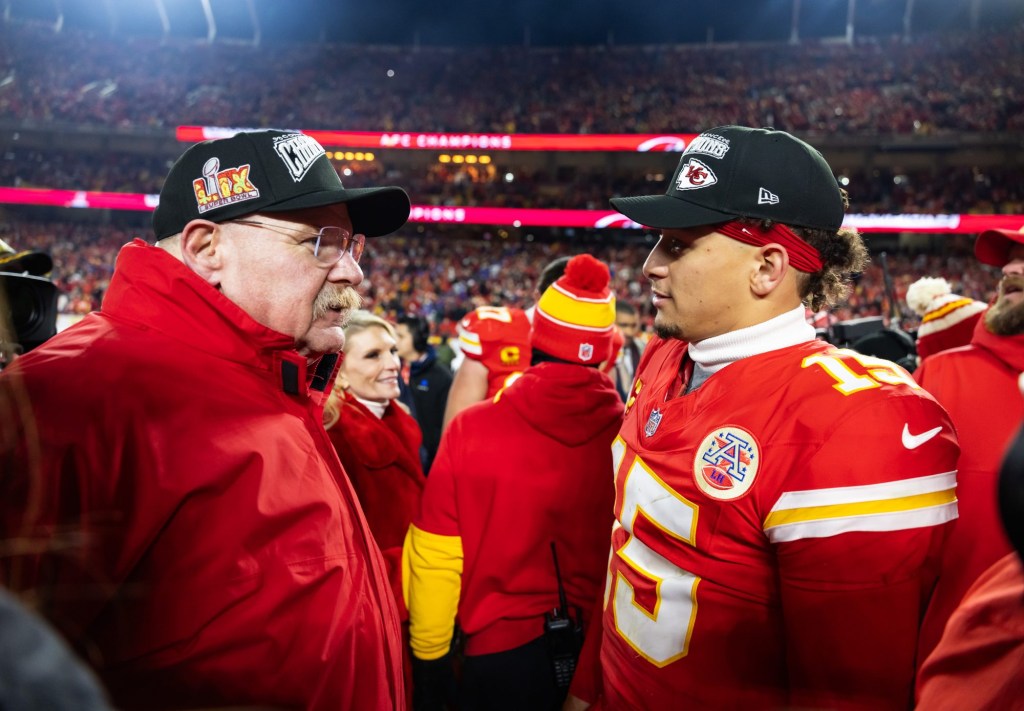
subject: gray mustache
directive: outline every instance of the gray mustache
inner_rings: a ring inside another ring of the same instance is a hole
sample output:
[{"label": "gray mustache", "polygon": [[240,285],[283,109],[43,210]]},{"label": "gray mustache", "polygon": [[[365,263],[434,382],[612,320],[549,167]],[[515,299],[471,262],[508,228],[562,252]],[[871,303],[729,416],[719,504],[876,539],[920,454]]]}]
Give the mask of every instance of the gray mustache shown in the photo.
[{"label": "gray mustache", "polygon": [[338,288],[333,286],[322,289],[315,300],[313,308],[313,320],[324,317],[331,309],[344,309],[351,311],[360,308],[362,301],[360,295],[351,287]]}]

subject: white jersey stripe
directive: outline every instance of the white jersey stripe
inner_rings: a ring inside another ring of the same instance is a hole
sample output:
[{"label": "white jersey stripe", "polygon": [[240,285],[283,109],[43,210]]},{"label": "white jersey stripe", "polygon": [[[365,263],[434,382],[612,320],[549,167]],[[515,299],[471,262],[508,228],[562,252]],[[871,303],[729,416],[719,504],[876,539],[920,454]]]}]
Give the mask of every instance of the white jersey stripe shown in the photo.
[{"label": "white jersey stripe", "polygon": [[914,510],[875,514],[867,514],[838,518],[804,521],[767,528],[766,532],[771,543],[780,543],[812,538],[820,538],[833,536],[848,532],[875,532],[905,530],[939,525],[955,519],[958,515],[956,501],[942,505]]},{"label": "white jersey stripe", "polygon": [[895,499],[955,489],[956,483],[956,471],[877,484],[786,492],[781,495],[772,509],[771,513],[788,510]]}]

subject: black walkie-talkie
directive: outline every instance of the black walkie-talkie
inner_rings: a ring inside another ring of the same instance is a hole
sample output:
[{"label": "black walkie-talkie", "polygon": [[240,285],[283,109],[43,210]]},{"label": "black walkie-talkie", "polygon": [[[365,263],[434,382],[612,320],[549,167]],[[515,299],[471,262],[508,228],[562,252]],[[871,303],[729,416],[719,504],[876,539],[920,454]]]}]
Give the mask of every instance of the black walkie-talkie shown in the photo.
[{"label": "black walkie-talkie", "polygon": [[583,639],[582,618],[581,611],[577,608],[575,621],[570,613],[567,597],[561,579],[555,543],[551,541],[551,548],[558,586],[559,606],[545,615],[544,633],[548,643],[551,656],[556,687],[562,690],[568,690],[575,670]]}]

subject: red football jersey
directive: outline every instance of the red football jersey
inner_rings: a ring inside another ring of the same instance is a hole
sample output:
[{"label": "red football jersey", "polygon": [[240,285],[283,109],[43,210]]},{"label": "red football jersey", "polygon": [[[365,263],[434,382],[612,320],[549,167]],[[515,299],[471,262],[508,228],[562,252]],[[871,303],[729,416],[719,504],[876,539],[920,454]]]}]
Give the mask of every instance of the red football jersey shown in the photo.
[{"label": "red football jersey", "polygon": [[707,708],[908,708],[911,703],[917,633],[948,522],[956,517],[955,475],[958,447],[953,428],[943,409],[895,364],[814,341],[745,358],[724,368],[691,393],[679,397],[684,343],[654,339],[646,349],[613,453],[616,470],[616,504],[600,651],[605,707],[620,709]]},{"label": "red football jersey", "polygon": [[487,399],[493,398],[498,391],[510,384],[530,365],[531,354],[530,337],[531,324],[525,312],[517,308],[482,306],[467,314],[458,324],[459,345],[465,357],[481,362],[489,370]]}]

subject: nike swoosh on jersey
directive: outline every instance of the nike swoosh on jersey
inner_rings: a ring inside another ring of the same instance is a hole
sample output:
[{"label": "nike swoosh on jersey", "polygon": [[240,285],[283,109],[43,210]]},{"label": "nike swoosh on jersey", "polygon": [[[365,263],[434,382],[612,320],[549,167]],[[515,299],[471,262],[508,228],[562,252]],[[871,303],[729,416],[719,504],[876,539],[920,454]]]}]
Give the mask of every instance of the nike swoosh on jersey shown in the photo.
[{"label": "nike swoosh on jersey", "polygon": [[943,428],[939,426],[917,435],[911,434],[909,427],[909,423],[905,423],[902,433],[902,443],[905,448],[909,450],[916,449],[930,440],[940,433]]}]

